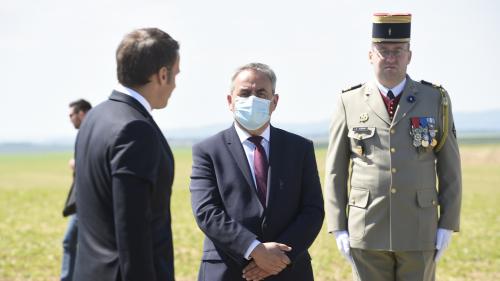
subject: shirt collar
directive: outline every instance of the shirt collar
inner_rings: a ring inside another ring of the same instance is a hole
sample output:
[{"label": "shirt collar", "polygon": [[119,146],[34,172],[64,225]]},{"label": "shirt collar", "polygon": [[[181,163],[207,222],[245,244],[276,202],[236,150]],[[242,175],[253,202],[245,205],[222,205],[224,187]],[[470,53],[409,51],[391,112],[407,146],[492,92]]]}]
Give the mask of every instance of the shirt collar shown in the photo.
[{"label": "shirt collar", "polygon": [[397,85],[391,89],[384,86],[376,79],[375,78],[375,82],[380,92],[385,96],[387,96],[388,91],[391,90],[395,97],[396,97],[401,94],[404,89],[407,80],[406,76],[405,79]]},{"label": "shirt collar", "polygon": [[149,103],[141,94],[130,88],[124,86],[120,84],[118,84],[115,88],[116,91],[123,93],[135,99],[150,113],[151,113],[152,109]]},{"label": "shirt collar", "polygon": [[[236,122],[234,122],[234,126],[235,128],[241,143],[245,142],[251,135],[240,127]],[[270,140],[270,125],[268,125],[261,135],[265,141],[266,140],[268,143]]]}]

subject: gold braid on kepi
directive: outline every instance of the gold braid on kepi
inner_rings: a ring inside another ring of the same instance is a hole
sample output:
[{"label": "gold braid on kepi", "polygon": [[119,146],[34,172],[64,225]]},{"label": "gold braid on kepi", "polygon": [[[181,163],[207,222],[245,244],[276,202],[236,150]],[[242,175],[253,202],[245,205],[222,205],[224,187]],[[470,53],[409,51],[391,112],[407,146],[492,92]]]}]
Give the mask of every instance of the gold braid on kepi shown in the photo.
[{"label": "gold braid on kepi", "polygon": [[424,84],[429,85],[439,90],[441,96],[442,120],[442,124],[443,132],[441,136],[441,139],[435,148],[435,152],[439,152],[441,150],[445,143],[448,136],[449,124],[449,103],[446,91],[441,85],[437,85],[426,81],[421,79],[421,83]]},{"label": "gold braid on kepi", "polygon": [[376,13],[373,15],[372,38],[372,43],[399,43],[410,42],[411,28],[411,13]]}]

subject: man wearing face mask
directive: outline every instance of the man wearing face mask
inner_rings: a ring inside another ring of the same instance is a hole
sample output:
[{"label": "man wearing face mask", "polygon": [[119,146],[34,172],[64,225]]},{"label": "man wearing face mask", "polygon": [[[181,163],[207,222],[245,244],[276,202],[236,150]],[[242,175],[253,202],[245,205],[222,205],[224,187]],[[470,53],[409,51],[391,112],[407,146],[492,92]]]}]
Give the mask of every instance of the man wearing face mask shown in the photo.
[{"label": "man wearing face mask", "polygon": [[276,76],[266,64],[252,63],[241,67],[233,74],[231,93],[226,98],[235,121],[231,127],[193,146],[193,163],[190,187],[193,212],[199,227],[206,234],[198,281],[270,280],[314,280],[308,250],[320,230],[324,215],[322,194],[312,142],[308,140],[270,125],[270,117],[276,108],[279,96],[275,94]]},{"label": "man wearing face mask", "polygon": [[452,232],[459,230],[461,195],[461,175],[460,160],[449,96],[443,88],[424,81],[418,82],[411,79],[406,72],[412,56],[410,48],[411,14],[374,14],[373,21],[372,46],[368,57],[374,69],[375,77],[371,82],[348,89],[340,95],[332,122],[326,166],[325,190],[328,231],[335,235],[338,248],[352,265],[355,279],[363,281],[430,281],[435,279],[435,266],[450,242]]}]

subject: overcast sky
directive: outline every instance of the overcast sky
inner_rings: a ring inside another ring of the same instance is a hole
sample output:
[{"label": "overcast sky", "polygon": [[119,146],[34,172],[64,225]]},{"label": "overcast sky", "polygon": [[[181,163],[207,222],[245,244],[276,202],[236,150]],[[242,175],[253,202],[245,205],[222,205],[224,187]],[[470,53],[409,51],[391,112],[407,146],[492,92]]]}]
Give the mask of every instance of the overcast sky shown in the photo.
[{"label": "overcast sky", "polygon": [[1,107],[0,112],[0,142],[13,141],[46,141],[54,138],[75,136],[75,131],[68,120],[68,103],[79,98],[86,98],[94,105],[106,99],[117,82],[115,71],[115,50],[123,35],[138,27],[160,27],[180,42],[181,68],[176,88],[166,109],[154,111],[153,115],[160,127],[167,130],[172,128],[193,127],[226,122],[230,124],[232,117],[227,107],[226,98],[232,73],[238,66],[250,62],[262,62],[270,65],[278,76],[277,91],[280,96],[278,107],[273,116],[274,122],[303,123],[329,119],[340,90],[372,79],[372,71],[367,55],[370,44],[372,13],[377,12],[412,12],[412,42],[413,58],[408,70],[411,77],[416,80],[424,79],[443,85],[451,95],[454,111],[477,111],[500,108],[500,92],[494,84],[500,73],[500,1],[479,0],[409,1],[339,1],[327,0],[291,1],[255,0],[193,1],[189,0],[161,1],[146,0],[136,1],[100,0],[70,1],[47,0],[43,1],[11,0],[0,4],[0,24],[2,28],[0,50]]}]

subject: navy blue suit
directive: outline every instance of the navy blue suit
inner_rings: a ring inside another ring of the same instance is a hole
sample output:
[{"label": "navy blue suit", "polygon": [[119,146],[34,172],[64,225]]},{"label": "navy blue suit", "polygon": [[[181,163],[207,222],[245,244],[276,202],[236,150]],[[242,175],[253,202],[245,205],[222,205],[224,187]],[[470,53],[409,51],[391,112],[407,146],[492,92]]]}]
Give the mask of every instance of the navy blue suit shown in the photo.
[{"label": "navy blue suit", "polygon": [[76,178],[79,225],[79,245],[75,275],[75,281],[113,281],[117,280],[158,281],[174,281],[173,252],[170,207],[170,197],[174,174],[174,159],[168,144],[158,127],[147,111],[140,103],[130,96],[114,91],[108,100],[93,108],[87,115],[79,131],[76,143]]},{"label": "navy blue suit", "polygon": [[268,181],[269,195],[267,207],[262,206],[258,198],[251,171],[242,145],[234,127],[232,127],[193,146],[193,163],[190,188],[192,197],[192,207],[198,225],[205,235],[202,260],[198,280],[202,281],[229,281],[242,280],[242,270],[250,262],[243,257],[251,243],[256,239],[262,242],[280,242],[292,247],[292,251],[287,253],[292,263],[278,275],[267,278],[265,280],[295,280],[300,281],[313,280],[313,276],[308,249],[320,231],[324,216],[322,194],[312,142],[301,137],[273,127],[270,132],[269,172]]}]

